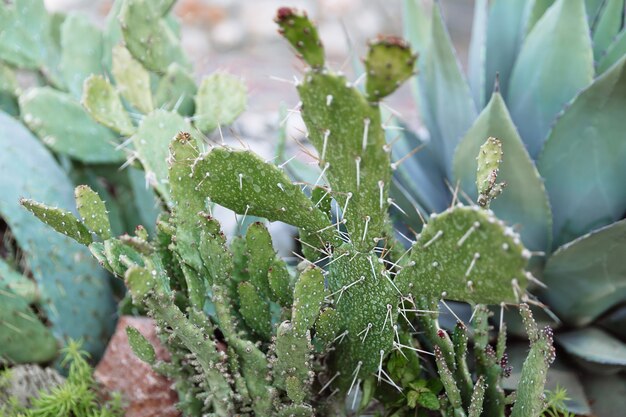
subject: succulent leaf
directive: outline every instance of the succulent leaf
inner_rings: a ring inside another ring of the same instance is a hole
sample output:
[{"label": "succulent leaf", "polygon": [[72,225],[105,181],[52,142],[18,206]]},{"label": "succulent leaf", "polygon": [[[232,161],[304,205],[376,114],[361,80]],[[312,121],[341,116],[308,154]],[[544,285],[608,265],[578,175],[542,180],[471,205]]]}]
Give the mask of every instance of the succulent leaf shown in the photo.
[{"label": "succulent leaf", "polygon": [[[554,219],[554,246],[561,245],[586,233],[620,219],[626,209],[626,190],[621,179],[626,178],[626,165],[619,162],[626,160],[626,143],[622,138],[622,133],[626,127],[626,119],[616,116],[624,108],[626,85],[626,58],[623,57],[616,65],[595,80],[592,84],[579,94],[556,122],[551,131],[538,161],[538,168],[545,181],[552,207]],[[563,149],[571,150],[564,153]]]},{"label": "succulent leaf", "polygon": [[124,155],[122,151],[116,150],[117,138],[113,132],[93,120],[76,99],[69,95],[48,87],[43,87],[32,89],[22,95],[19,100],[22,119],[28,127],[38,135],[44,143],[56,152],[67,155],[75,159],[89,163],[116,163],[124,160]]},{"label": "succulent leaf", "polygon": [[[186,68],[189,64],[180,45],[180,41],[166,20],[165,15],[170,7],[162,7],[161,2],[154,2],[150,0],[125,0],[121,7],[119,17],[124,41],[126,46],[132,55],[147,69],[158,73],[163,72],[171,63],[176,62]],[[168,2],[170,6],[174,2]]]},{"label": "succulent leaf", "polygon": [[91,233],[83,223],[70,212],[59,208],[47,206],[32,200],[27,199],[23,199],[19,201],[25,208],[32,212],[35,216],[58,232],[71,238],[84,245],[89,245],[93,240]]},{"label": "succulent leaf", "polygon": [[266,340],[270,340],[272,329],[270,311],[268,302],[262,297],[253,284],[249,282],[241,282],[238,287],[238,294],[240,302],[240,312],[245,322],[253,331]]},{"label": "succulent leaf", "polygon": [[85,80],[81,102],[83,106],[94,119],[105,126],[125,136],[129,136],[133,134],[135,129],[129,116],[124,108],[118,93],[115,89],[104,77],[97,75],[92,75]]},{"label": "succulent leaf", "polygon": [[76,98],[80,98],[83,88],[83,83],[87,77],[93,74],[100,74],[102,71],[101,61],[103,44],[101,31],[96,27],[88,22],[85,16],[74,15],[70,15],[65,18],[61,28],[61,51],[60,71],[62,75],[70,93]]},{"label": "succulent leaf", "polygon": [[464,301],[470,300],[483,304],[515,303],[523,298],[527,280],[524,268],[527,262],[527,257],[516,233],[502,225],[490,213],[475,207],[456,206],[431,218],[424,227],[412,251],[411,258],[414,264],[405,267],[399,274],[395,282],[403,293],[408,293]]},{"label": "succulent leaf", "polygon": [[280,32],[288,41],[293,47],[301,58],[309,65],[314,68],[320,68],[324,66],[324,50],[316,28],[309,19],[305,13],[288,7],[283,7],[278,10],[275,21],[280,27]]},{"label": "succulent leaf", "polygon": [[127,100],[134,108],[145,114],[150,113],[153,109],[153,101],[150,86],[150,74],[130,53],[123,45],[117,45],[113,48],[112,55],[112,73],[115,78],[116,87],[123,98]]},{"label": "succulent leaf", "polygon": [[76,204],[78,211],[82,218],[85,225],[104,240],[111,238],[111,227],[105,205],[97,193],[92,190],[89,186],[82,185],[75,188],[75,192]]},{"label": "succulent leaf", "polygon": [[584,0],[558,0],[549,8],[524,41],[512,72],[507,99],[512,118],[519,130],[532,158],[537,157],[555,118],[565,105],[582,89],[591,83],[594,75],[593,54],[585,10]]},{"label": "succulent leaf", "polygon": [[155,94],[154,99],[156,107],[176,111],[183,116],[193,116],[195,109],[194,98],[197,92],[197,87],[193,78],[186,69],[177,63],[172,63],[159,81]]},{"label": "succulent leaf", "polygon": [[156,354],[153,345],[135,328],[129,325],[126,329],[126,333],[128,338],[128,342],[133,352],[138,358],[147,363],[151,365],[155,363],[156,358]]},{"label": "succulent leaf", "polygon": [[390,94],[398,88],[401,84],[412,76],[414,72],[416,57],[412,52],[409,46],[403,39],[395,37],[380,37],[370,43],[368,54],[365,60],[365,66],[367,75],[366,80],[366,91],[368,99],[373,102],[377,102]]},{"label": "succulent leaf", "polygon": [[202,131],[208,133],[221,126],[230,124],[245,110],[247,97],[246,96],[246,88],[242,81],[236,77],[229,74],[221,73],[215,73],[203,79],[195,97],[195,111],[194,122],[196,127]]}]

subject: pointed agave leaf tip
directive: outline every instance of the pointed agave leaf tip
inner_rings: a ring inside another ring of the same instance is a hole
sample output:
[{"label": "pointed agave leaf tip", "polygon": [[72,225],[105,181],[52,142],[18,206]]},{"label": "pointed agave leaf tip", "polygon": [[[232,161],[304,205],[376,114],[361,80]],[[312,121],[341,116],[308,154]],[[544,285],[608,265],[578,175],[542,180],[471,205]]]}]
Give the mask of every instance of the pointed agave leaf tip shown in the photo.
[{"label": "pointed agave leaf tip", "polygon": [[402,38],[395,36],[379,36],[378,38],[370,42],[370,47],[365,62],[367,75],[366,90],[369,99],[376,102],[390,94],[397,89],[400,85],[414,74],[415,63],[418,56],[412,52],[408,43]]},{"label": "pointed agave leaf tip", "polygon": [[307,16],[305,12],[298,11],[297,9],[286,7],[282,7],[278,9],[275,21],[280,27],[279,32],[295,49],[300,57],[312,67],[318,70],[324,66],[324,49],[316,28]]}]

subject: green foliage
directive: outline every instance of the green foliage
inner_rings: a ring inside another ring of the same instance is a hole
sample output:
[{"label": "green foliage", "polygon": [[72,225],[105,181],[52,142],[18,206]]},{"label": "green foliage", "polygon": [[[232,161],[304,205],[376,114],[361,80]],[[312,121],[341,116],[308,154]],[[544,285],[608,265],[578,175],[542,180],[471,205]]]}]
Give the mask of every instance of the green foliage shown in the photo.
[{"label": "green foliage", "polygon": [[[498,168],[498,177],[509,189],[489,206],[496,216],[517,227],[522,241],[537,256],[529,262],[533,273],[542,278],[548,288],[533,288],[541,307],[553,309],[552,318],[571,327],[592,326],[584,333],[587,343],[576,337],[576,352],[584,352],[583,363],[591,361],[616,342],[622,351],[625,346],[614,327],[605,338],[596,321],[604,314],[616,310],[624,298],[626,274],[614,255],[625,251],[622,221],[626,208],[626,195],[620,180],[625,177],[626,147],[623,140],[624,120],[619,111],[625,104],[626,27],[622,20],[624,1],[569,0],[543,1],[501,0],[476,2],[467,81],[455,57],[448,33],[442,23],[440,6],[435,4],[430,18],[418,0],[405,0],[405,30],[409,41],[421,56],[415,83],[416,96],[430,139],[428,144],[409,133],[394,145],[401,157],[414,147],[423,145],[423,150],[398,168],[396,178],[400,192],[407,191],[409,195],[392,195],[408,214],[414,209],[410,202],[416,202],[422,215],[441,211],[458,196],[467,196],[483,205],[491,193],[498,193],[501,186],[489,177],[491,168],[480,177],[477,191],[474,183],[479,165],[474,158],[488,136],[500,141],[504,156]],[[579,386],[601,368],[587,367],[567,372],[573,384]],[[418,231],[422,226],[418,217],[400,219]],[[594,402],[581,391],[574,402],[584,404]],[[450,192],[446,184],[458,185],[458,191]],[[593,349],[578,350],[579,343]],[[596,398],[595,404],[611,402]],[[619,365],[613,364],[616,373]]]},{"label": "green foliage", "polygon": [[[241,89],[213,85],[220,77],[206,79],[198,90],[193,123],[174,111],[154,110],[144,117],[131,139],[133,149],[163,201],[156,237],[141,230],[115,238],[99,231],[110,228],[102,201],[90,194],[76,193],[84,223],[74,217],[69,228],[60,211],[25,200],[40,219],[86,244],[105,268],[124,280],[134,303],[154,318],[172,359],[169,364],[155,360],[152,348],[137,332],[129,330],[132,347],[141,358],[172,379],[181,400],[179,407],[187,415],[206,414],[216,416],[355,415],[377,404],[398,416],[414,414],[419,407],[457,417],[478,416],[482,407],[495,417],[504,416],[506,406],[500,380],[505,373],[504,336],[499,337],[496,350],[490,346],[487,307],[477,304],[474,325],[477,381],[474,385],[466,352],[469,340],[466,325],[460,323],[451,336],[438,323],[438,302],[443,299],[496,304],[529,299],[525,266],[529,256],[516,233],[479,206],[454,206],[432,217],[410,249],[403,253],[387,214],[392,202],[389,196],[394,168],[386,142],[379,101],[413,73],[414,55],[400,40],[380,40],[370,45],[365,95],[343,77],[324,67],[323,51],[313,26],[304,13],[281,8],[276,19],[288,39],[311,67],[298,89],[303,103],[303,117],[319,158],[320,177],[317,184],[294,184],[281,169],[249,151],[217,146],[205,151],[193,128],[209,130],[233,119],[241,109],[226,102],[224,114],[212,110],[227,93],[239,104]],[[171,42],[165,17],[172,1],[126,0],[121,8],[122,30],[129,53],[151,72],[163,71],[162,61],[176,61],[175,42]],[[285,222],[297,228],[307,251],[295,271],[276,255],[268,229],[261,222],[250,225],[244,236],[228,242],[210,211],[216,203],[241,215]],[[542,370],[536,360],[551,344],[530,330],[532,345],[524,376]],[[542,403],[535,393],[544,380],[523,378],[518,396],[535,409]],[[122,77],[116,76],[115,88],[132,107],[148,109],[147,94],[125,95]],[[110,86],[96,98],[83,97],[84,103],[108,103],[105,108],[120,109]],[[153,35],[160,42],[154,50],[137,50],[140,38]],[[421,383],[429,369],[437,369],[441,385]],[[415,353],[435,355],[423,368]],[[98,116],[111,125],[112,118]],[[218,121],[202,121],[208,115]],[[98,104],[90,111],[99,114]],[[324,178],[327,186],[317,186]]]},{"label": "green foliage", "polygon": [[87,362],[87,353],[81,350],[82,343],[74,341],[69,341],[66,347],[62,349],[63,358],[62,365],[70,369],[66,381],[48,391],[44,390],[40,391],[38,396],[30,399],[31,405],[27,407],[12,400],[6,405],[0,405],[0,415],[10,417],[37,417],[60,416],[89,417],[120,417],[124,415],[121,405],[121,399],[116,393],[110,401],[103,401],[99,396],[96,382],[92,375],[93,370]]}]

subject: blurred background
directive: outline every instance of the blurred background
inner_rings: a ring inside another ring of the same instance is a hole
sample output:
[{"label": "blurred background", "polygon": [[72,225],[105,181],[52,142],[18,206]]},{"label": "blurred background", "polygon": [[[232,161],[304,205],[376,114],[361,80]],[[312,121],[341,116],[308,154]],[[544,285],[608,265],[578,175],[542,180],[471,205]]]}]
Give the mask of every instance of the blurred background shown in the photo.
[{"label": "blurred background", "polygon": [[[197,78],[217,70],[224,70],[240,76],[245,80],[249,90],[249,110],[239,119],[237,128],[247,141],[272,141],[267,136],[275,129],[279,104],[283,102],[290,108],[297,104],[297,96],[292,84],[277,79],[293,80],[293,76],[301,73],[301,65],[291,52],[287,44],[277,34],[273,18],[277,9],[282,6],[296,7],[307,11],[319,25],[319,31],[328,55],[331,68],[351,74],[351,52],[360,58],[364,55],[366,41],[380,34],[401,34],[402,0],[178,0],[174,11],[181,21],[183,47],[192,60]],[[472,20],[473,0],[442,0],[443,10],[462,64],[465,65]],[[97,24],[102,26],[113,0],[44,0],[50,11],[79,12]],[[410,97],[410,88],[408,84],[391,98],[389,104],[402,113],[410,124],[417,124],[418,117]],[[298,135],[300,121],[296,117],[289,121],[289,135]],[[252,147],[264,154],[268,152],[261,143],[251,143]]]}]

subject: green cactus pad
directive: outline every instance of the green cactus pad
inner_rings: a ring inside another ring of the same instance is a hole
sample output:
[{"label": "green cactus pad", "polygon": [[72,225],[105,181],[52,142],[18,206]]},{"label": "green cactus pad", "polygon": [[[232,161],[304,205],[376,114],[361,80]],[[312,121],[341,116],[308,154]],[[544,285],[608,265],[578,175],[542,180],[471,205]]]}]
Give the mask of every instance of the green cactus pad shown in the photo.
[{"label": "green cactus pad", "polygon": [[199,156],[196,161],[188,161],[194,166],[193,177],[197,184],[195,189],[198,194],[207,196],[214,202],[241,214],[246,214],[266,218],[271,221],[282,221],[310,232],[321,232],[330,225],[328,218],[303,194],[299,186],[292,184],[288,177],[277,167],[261,160],[257,155],[247,151],[237,151],[226,148],[215,148],[206,154]]},{"label": "green cactus pad", "polygon": [[246,240],[248,264],[248,270],[251,282],[262,297],[266,297],[270,295],[270,289],[268,281],[268,272],[272,264],[276,254],[272,245],[272,240],[268,230],[262,223],[256,222],[249,226],[245,236]]},{"label": "green cactus pad", "polygon": [[168,175],[168,169],[167,160],[169,153],[169,146],[173,138],[181,131],[188,132],[191,130],[191,126],[183,117],[176,113],[163,110],[156,110],[144,117],[137,131],[132,138],[137,155],[143,166],[147,177],[151,183],[159,192],[163,196],[169,196]]},{"label": "green cactus pad", "polygon": [[374,254],[365,254],[348,249],[335,252],[330,266],[328,280],[336,311],[342,322],[340,332],[347,331],[347,334],[334,344],[335,350],[332,357],[332,367],[342,373],[338,380],[340,386],[346,391],[355,379],[362,379],[377,372],[381,356],[391,351],[396,321],[396,307],[399,294],[394,288],[382,265]]},{"label": "green cactus pad", "polygon": [[136,60],[135,60],[127,49],[120,45],[113,47],[112,56],[112,71],[118,91],[134,108],[145,114],[150,113],[153,109],[153,101],[150,86],[150,73]]},{"label": "green cactus pad", "polygon": [[69,15],[65,19],[61,27],[61,51],[60,72],[71,94],[76,98],[80,98],[83,88],[83,83],[87,77],[93,74],[100,74],[102,71],[102,66],[103,40],[101,31],[89,22],[85,16],[75,15]]},{"label": "green cactus pad", "polygon": [[115,149],[117,142],[117,136],[110,130],[94,121],[78,102],[68,94],[56,91],[48,87],[31,89],[20,97],[20,106],[22,118],[28,127],[37,134],[45,144],[55,151],[87,163],[116,163],[125,160],[123,152]]},{"label": "green cactus pad", "polygon": [[0,363],[11,362],[21,363],[36,362],[45,362],[55,358],[57,351],[57,342],[51,332],[30,308],[27,301],[7,288],[0,288]]},{"label": "green cactus pad", "polygon": [[477,159],[476,185],[479,193],[478,204],[484,207],[488,207],[491,200],[498,196],[503,190],[505,183],[496,183],[500,165],[502,161],[502,144],[497,138],[489,137],[485,143],[481,147]]},{"label": "green cactus pad", "polygon": [[196,127],[203,132],[209,133],[220,126],[224,126],[232,123],[246,108],[246,88],[242,81],[233,75],[222,73],[216,73],[206,77],[202,80],[195,99],[195,111],[194,122]]},{"label": "green cactus pad", "polygon": [[324,280],[324,276],[319,268],[310,268],[301,273],[295,285],[294,294],[294,302],[292,312],[292,323],[294,335],[298,336],[302,336],[308,332],[313,326],[319,314],[321,306],[327,293],[325,289]]},{"label": "green cactus pad", "polygon": [[390,155],[383,150],[386,143],[379,110],[376,106],[371,106],[358,90],[350,86],[344,77],[325,74],[309,73],[298,89],[303,104],[302,116],[307,126],[310,139],[318,151],[320,167],[324,170],[332,188],[333,196],[341,208],[346,208],[343,218],[348,220],[346,226],[350,232],[353,243],[359,249],[365,250],[374,246],[374,239],[382,237],[388,204],[387,199],[391,182]]},{"label": "green cactus pad", "polygon": [[14,294],[25,301],[27,304],[31,304],[35,302],[39,299],[39,291],[34,281],[16,271],[6,262],[0,257],[0,291],[5,290]]},{"label": "green cactus pad", "polygon": [[156,358],[156,354],[152,343],[147,340],[137,329],[131,326],[125,328],[128,339],[128,342],[133,352],[138,358],[147,363],[151,365],[155,363]]},{"label": "green cactus pad", "polygon": [[240,305],[239,313],[240,312],[246,324],[257,334],[266,340],[270,339],[272,331],[271,317],[268,302],[263,298],[254,285],[249,282],[241,282],[238,287],[238,293]]},{"label": "green cactus pad", "polygon": [[45,8],[43,0],[18,0],[9,4],[5,3],[0,11],[0,50],[0,60],[4,61],[17,67],[32,69],[39,69],[47,63],[54,64],[58,57],[58,52],[51,38],[52,31],[50,18]]},{"label": "green cactus pad", "polygon": [[295,9],[286,7],[282,7],[278,11],[274,21],[281,27],[279,31],[293,47],[299,56],[309,65],[314,68],[320,68],[324,66],[324,50],[316,28],[307,16],[305,12],[301,12]]},{"label": "green cactus pad", "polygon": [[165,19],[164,13],[168,11],[168,7],[161,7],[158,3],[151,0],[125,0],[122,6],[119,17],[123,36],[126,46],[133,56],[143,64],[147,69],[159,73],[164,71],[171,63],[176,62],[185,67],[189,65],[176,34]]},{"label": "green cactus pad", "polygon": [[75,192],[76,204],[78,211],[82,218],[85,225],[100,237],[105,240],[111,238],[111,227],[105,204],[100,198],[99,195],[86,185],[76,187]]},{"label": "green cactus pad", "polygon": [[399,274],[395,282],[404,294],[424,295],[461,301],[471,301],[483,304],[517,303],[520,299],[524,299],[527,277],[524,269],[530,255],[523,247],[517,234],[498,220],[489,212],[477,207],[457,206],[431,217],[424,227],[412,251],[411,258],[412,265],[406,266]]},{"label": "green cactus pad", "polygon": [[377,102],[395,91],[400,85],[414,74],[416,55],[413,54],[408,44],[403,39],[391,36],[386,37],[380,37],[371,43],[367,57],[365,60],[365,66],[367,75],[366,82],[366,92],[369,100],[373,102]]},{"label": "green cactus pad", "polygon": [[306,397],[308,391],[311,383],[310,369],[312,365],[309,356],[311,353],[312,347],[310,343],[310,337],[308,331],[303,335],[297,335],[291,323],[287,322],[283,322],[278,327],[276,339],[276,362],[274,365],[274,378],[278,387],[286,389],[290,398],[295,402],[301,402],[302,398]]},{"label": "green cactus pad", "polygon": [[341,320],[336,310],[332,308],[325,308],[319,315],[315,324],[315,337],[318,338],[327,344],[331,343],[336,336],[341,326]]},{"label": "green cactus pad", "polygon": [[167,69],[167,71],[159,81],[154,97],[155,105],[159,108],[163,108],[167,110],[173,110],[184,116],[193,116],[195,109],[194,98],[197,92],[197,87],[191,74],[180,65],[176,63],[172,63]]},{"label": "green cactus pad", "polygon": [[279,258],[275,258],[268,271],[268,280],[272,295],[273,295],[272,299],[284,307],[290,307],[293,302],[293,294],[291,286],[291,278],[285,262]]},{"label": "green cactus pad", "polygon": [[5,112],[15,117],[19,117],[19,108],[17,99],[20,89],[14,70],[10,67],[0,62],[0,110]]},{"label": "green cactus pad", "polygon": [[122,103],[117,91],[104,77],[97,75],[93,75],[85,80],[81,104],[94,119],[105,126],[125,136],[130,136],[135,130],[131,120]]},{"label": "green cactus pad", "polygon": [[532,316],[530,309],[527,304],[521,304],[520,309],[522,319],[530,340],[531,346],[530,351],[524,363],[517,391],[516,399],[511,416],[514,417],[532,416],[539,415],[544,408],[544,388],[546,380],[548,368],[555,358],[555,351],[553,345],[552,329],[546,327],[545,329],[539,330]]},{"label": "green cactus pad", "polygon": [[30,211],[42,221],[58,232],[63,234],[71,238],[84,245],[88,245],[92,243],[93,239],[89,230],[83,223],[70,212],[56,207],[50,207],[32,200],[27,199],[23,199],[19,201],[24,207]]},{"label": "green cactus pad", "polygon": [[133,302],[138,305],[141,305],[144,299],[149,292],[153,290],[155,282],[152,278],[149,270],[141,267],[132,267],[127,270],[124,276],[125,283],[133,298]]}]

